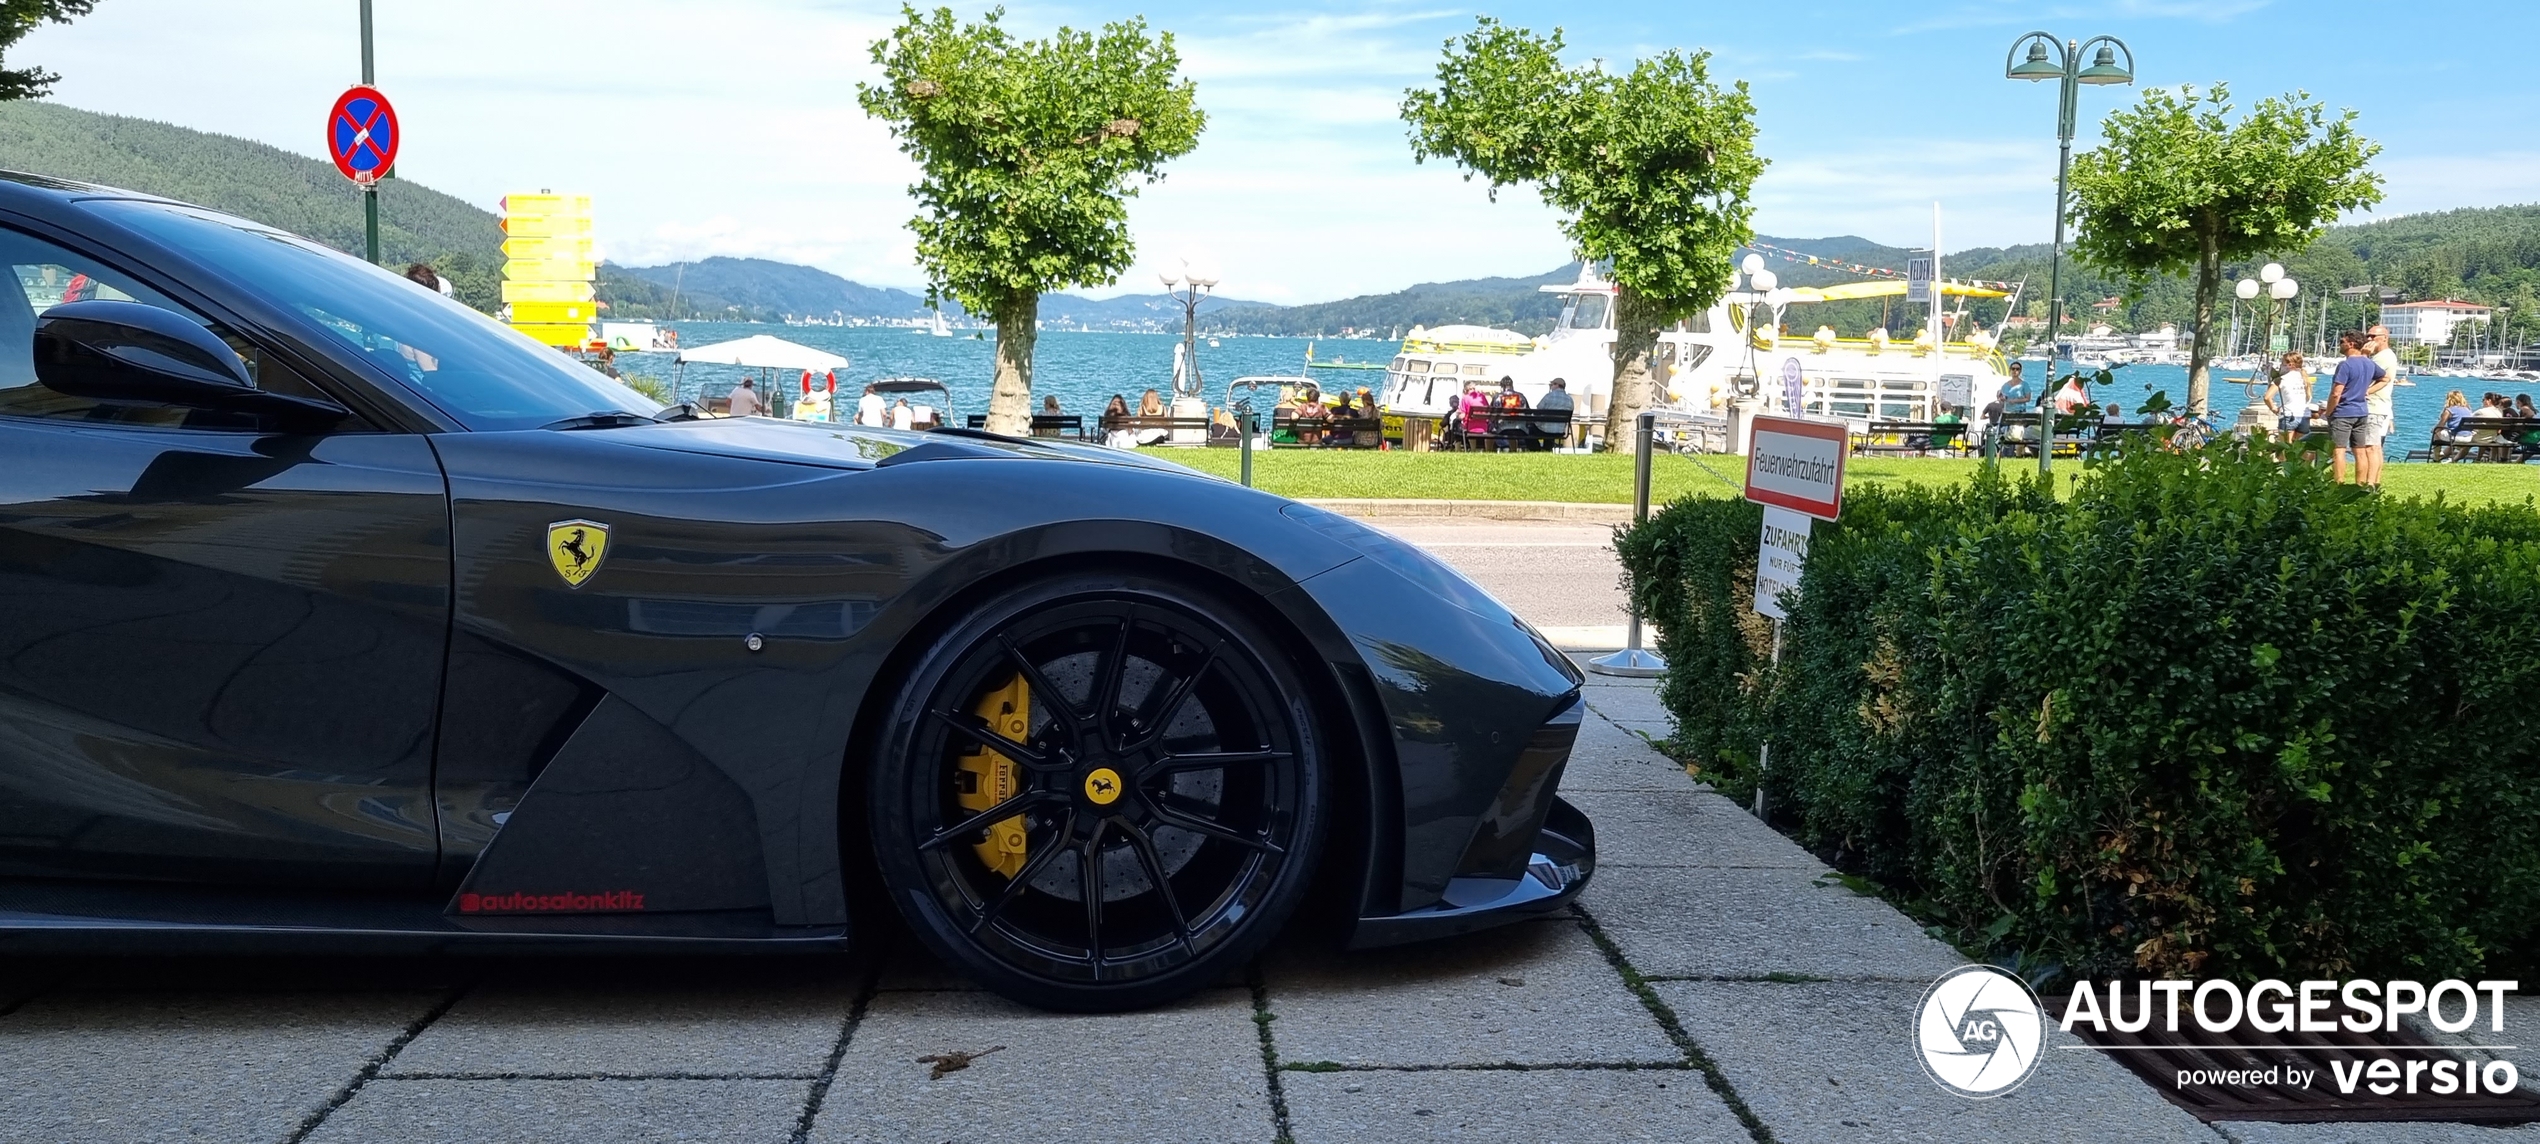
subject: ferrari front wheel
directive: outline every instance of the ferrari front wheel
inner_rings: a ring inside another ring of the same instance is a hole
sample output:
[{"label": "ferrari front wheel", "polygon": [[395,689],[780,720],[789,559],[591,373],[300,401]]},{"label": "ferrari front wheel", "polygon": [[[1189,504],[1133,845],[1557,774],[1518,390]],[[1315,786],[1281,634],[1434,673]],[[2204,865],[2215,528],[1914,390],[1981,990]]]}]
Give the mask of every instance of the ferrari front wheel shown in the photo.
[{"label": "ferrari front wheel", "polygon": [[935,640],[902,686],[870,769],[869,827],[881,880],[912,929],[936,953],[987,987],[1023,1003],[1057,1009],[1110,1010],[1158,1004],[1211,983],[1249,959],[1294,910],[1310,879],[1325,825],[1324,745],[1297,669],[1264,631],[1216,596],[1165,580],[1109,575],[1054,579],[1011,590],[975,609]]}]

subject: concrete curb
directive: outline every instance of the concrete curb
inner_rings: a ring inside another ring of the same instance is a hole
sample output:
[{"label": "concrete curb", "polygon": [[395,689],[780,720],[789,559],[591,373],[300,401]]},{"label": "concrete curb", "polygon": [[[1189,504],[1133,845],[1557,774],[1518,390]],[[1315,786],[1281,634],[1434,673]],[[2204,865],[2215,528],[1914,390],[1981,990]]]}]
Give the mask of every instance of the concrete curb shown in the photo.
[{"label": "concrete curb", "polygon": [[1389,498],[1304,498],[1304,502],[1345,515],[1362,519],[1431,518],[1518,521],[1547,521],[1617,525],[1631,522],[1632,505],[1537,501],[1501,501]]}]

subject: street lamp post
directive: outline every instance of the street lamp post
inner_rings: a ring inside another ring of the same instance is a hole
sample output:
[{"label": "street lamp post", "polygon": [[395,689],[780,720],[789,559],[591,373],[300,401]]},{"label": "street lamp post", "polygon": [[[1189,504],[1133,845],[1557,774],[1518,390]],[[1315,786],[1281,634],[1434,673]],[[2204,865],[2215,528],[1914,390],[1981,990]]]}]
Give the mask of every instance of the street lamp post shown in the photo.
[{"label": "street lamp post", "polygon": [[[2036,82],[2052,79],[2060,80],[2058,134],[2060,148],[2055,203],[2054,237],[2050,262],[2047,372],[2037,405],[2040,414],[2039,473],[2049,473],[2053,442],[2052,396],[2055,391],[2055,345],[2061,329],[2060,257],[2065,235],[2068,170],[2077,109],[2077,85],[2130,84],[2134,77],[2134,61],[2129,47],[2115,37],[2101,36],[2079,43],[2059,39],[2048,32],[2035,31],[2016,39],[2006,60],[2006,78]],[[2090,67],[2079,66],[2085,50],[2098,48]],[[2125,54],[2122,66],[2116,61],[2119,52]]]},{"label": "street lamp post", "polygon": [[2274,387],[2281,374],[2281,361],[2272,344],[2273,328],[2288,303],[2298,295],[2298,281],[2287,274],[2281,264],[2270,262],[2265,265],[2256,279],[2241,279],[2234,285],[2234,294],[2241,301],[2250,302],[2259,323],[2256,345],[2260,364],[2251,374],[2249,401],[2239,416],[2239,428],[2244,431],[2263,428],[2268,417],[2263,402],[2265,390]]},{"label": "street lamp post", "polygon": [[1203,392],[1199,365],[1197,361],[1195,328],[1196,310],[1202,299],[1217,285],[1219,280],[1213,268],[1194,267],[1187,258],[1158,275],[1168,294],[1185,310],[1185,335],[1183,344],[1182,369],[1175,379],[1176,397],[1200,397]]}]

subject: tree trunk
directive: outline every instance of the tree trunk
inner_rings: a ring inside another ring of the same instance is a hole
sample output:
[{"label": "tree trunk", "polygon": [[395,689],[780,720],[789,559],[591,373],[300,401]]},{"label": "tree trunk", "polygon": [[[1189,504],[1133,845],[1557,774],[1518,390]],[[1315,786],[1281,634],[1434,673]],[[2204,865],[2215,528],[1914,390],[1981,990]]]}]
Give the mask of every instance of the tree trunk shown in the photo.
[{"label": "tree trunk", "polygon": [[2217,233],[2211,228],[2220,223],[2199,219],[2204,230],[2197,273],[2193,332],[2186,399],[2188,412],[2201,417],[2207,410],[2210,385],[2210,363],[2214,345],[2214,313],[2219,291],[2220,262]]},{"label": "tree trunk", "polygon": [[1605,452],[1631,452],[1635,447],[1636,417],[1663,396],[1656,392],[1660,383],[1653,352],[1658,342],[1658,312],[1640,294],[1618,283],[1615,301],[1615,340],[1611,348],[1614,375],[1604,433]]},{"label": "tree trunk", "polygon": [[1011,298],[996,314],[998,334],[995,357],[992,395],[984,424],[987,431],[1014,436],[1028,436],[1032,409],[1032,364],[1037,335],[1037,293]]}]

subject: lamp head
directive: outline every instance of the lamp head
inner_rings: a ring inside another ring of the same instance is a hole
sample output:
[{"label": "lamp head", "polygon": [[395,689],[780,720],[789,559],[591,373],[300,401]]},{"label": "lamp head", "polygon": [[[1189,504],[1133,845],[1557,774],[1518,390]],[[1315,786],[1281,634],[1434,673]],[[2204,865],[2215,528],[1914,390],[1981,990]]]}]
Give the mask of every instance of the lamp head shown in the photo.
[{"label": "lamp head", "polygon": [[2028,48],[2025,60],[2006,69],[2006,78],[2025,80],[2034,82],[2059,78],[2065,73],[2061,63],[2050,58],[2047,38],[2040,34],[2032,34],[2028,39]]},{"label": "lamp head", "polygon": [[1169,270],[1158,274],[1159,280],[1168,291],[1172,291],[1180,285],[1181,279],[1175,272]]},{"label": "lamp head", "polygon": [[1750,289],[1755,292],[1770,294],[1778,285],[1777,276],[1768,269],[1758,269],[1750,274]]},{"label": "lamp head", "polygon": [[2285,273],[2284,269],[2279,263],[2269,262],[2261,269],[2259,277],[2262,282],[2271,284],[2283,278]]},{"label": "lamp head", "polygon": [[1750,253],[1739,263],[1739,269],[1751,278],[1764,269],[1764,261],[1758,253]]},{"label": "lamp head", "polygon": [[2298,293],[2298,281],[2289,276],[2280,278],[2269,285],[2269,289],[2272,298],[2280,301],[2293,299]]},{"label": "lamp head", "polygon": [[2121,66],[2116,59],[2116,42],[2110,39],[2102,39],[2091,66],[2082,70],[2076,77],[2078,83],[2095,85],[2128,84],[2133,80],[2130,51],[2127,64]]},{"label": "lamp head", "polygon": [[2242,301],[2252,300],[2257,297],[2261,286],[2257,280],[2244,278],[2235,283],[2234,294]]}]

